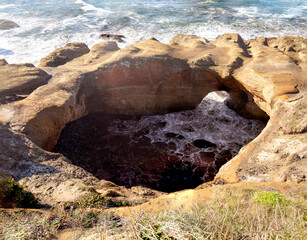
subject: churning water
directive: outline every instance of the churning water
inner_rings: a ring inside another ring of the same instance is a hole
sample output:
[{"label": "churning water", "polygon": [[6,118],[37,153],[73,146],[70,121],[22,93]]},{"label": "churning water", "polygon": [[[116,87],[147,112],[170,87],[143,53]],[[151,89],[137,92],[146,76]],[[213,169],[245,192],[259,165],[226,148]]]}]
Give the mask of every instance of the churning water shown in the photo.
[{"label": "churning water", "polygon": [[227,96],[227,92],[213,92],[208,95],[195,109],[162,115],[144,116],[139,119],[122,119],[100,115],[87,116],[69,124],[64,128],[57,144],[53,151],[62,153],[75,164],[82,167],[100,179],[106,179],[127,187],[141,185],[168,192],[195,187],[204,182],[212,180],[220,167],[237,154],[241,148],[255,138],[266,125],[262,122],[250,119],[244,119],[228,108],[223,102]]},{"label": "churning water", "polygon": [[64,0],[0,0],[0,19],[14,20],[21,27],[9,30],[0,31],[0,58],[5,58],[9,63],[30,62],[37,64],[40,59],[55,49],[64,45],[69,42],[83,42],[91,46],[100,41],[99,36],[102,33],[122,34],[126,37],[124,42],[120,44],[121,47],[146,38],[154,37],[163,42],[167,42],[177,34],[195,34],[210,39],[214,38],[226,32],[236,32],[246,39],[264,36],[294,35],[307,37],[307,1],[302,0],[166,0]]}]

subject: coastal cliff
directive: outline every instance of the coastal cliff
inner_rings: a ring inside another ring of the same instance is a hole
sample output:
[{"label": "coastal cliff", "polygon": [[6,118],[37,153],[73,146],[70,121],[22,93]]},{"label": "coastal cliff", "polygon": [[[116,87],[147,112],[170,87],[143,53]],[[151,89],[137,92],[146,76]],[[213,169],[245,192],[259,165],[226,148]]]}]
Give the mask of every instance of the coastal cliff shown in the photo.
[{"label": "coastal cliff", "polygon": [[[126,188],[107,184],[80,167],[73,164],[61,154],[50,152],[56,145],[62,131],[67,124],[90,114],[103,114],[117,116],[133,117],[167,113],[195,108],[208,93],[216,91],[225,91],[230,95],[224,104],[246,118],[255,118],[268,123],[259,136],[242,148],[239,154],[222,166],[210,186],[214,188],[215,184],[256,184],[265,183],[288,184],[292,187],[306,186],[307,146],[307,39],[298,37],[261,38],[245,41],[237,34],[225,34],[211,41],[192,35],[177,35],[167,45],[154,39],[145,40],[121,49],[113,42],[102,42],[89,49],[84,44],[74,43],[60,48],[41,60],[39,67],[28,64],[15,65],[9,64],[3,59],[0,63],[0,75],[2,80],[0,84],[0,151],[0,177],[11,176],[28,190],[33,193],[44,203],[55,205],[61,202],[74,201],[93,191],[103,194],[109,194],[110,189],[115,189],[124,198],[131,198],[140,203],[155,199],[149,207],[154,209],[163,208],[163,199],[170,198],[174,207],[182,194],[187,199],[203,199],[202,193],[207,191],[197,189],[176,193],[176,197],[161,196],[161,202],[158,197],[166,194],[143,188],[133,192]],[[144,210],[150,205],[144,204]]]}]

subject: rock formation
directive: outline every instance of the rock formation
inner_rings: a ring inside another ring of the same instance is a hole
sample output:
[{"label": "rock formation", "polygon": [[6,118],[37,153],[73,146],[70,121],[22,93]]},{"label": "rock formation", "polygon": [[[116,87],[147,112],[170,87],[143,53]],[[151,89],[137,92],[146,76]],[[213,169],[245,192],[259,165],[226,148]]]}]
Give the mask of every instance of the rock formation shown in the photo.
[{"label": "rock formation", "polygon": [[47,73],[30,65],[9,65],[4,61],[0,62],[0,75],[2,80],[9,73],[16,80],[14,84],[6,82],[0,85],[0,94],[5,97],[12,94],[30,94],[24,99],[0,106],[1,135],[0,140],[0,175],[12,175],[28,189],[49,204],[64,201],[71,201],[89,192],[91,187],[99,191],[98,180],[89,173],[77,166],[72,165],[63,155],[47,152],[53,149],[65,124],[92,113],[135,116],[163,113],[194,108],[211,91],[226,90],[231,97],[225,103],[244,117],[262,119],[270,118],[267,126],[257,138],[242,149],[238,155],[222,167],[215,179],[215,183],[258,182],[287,182],[306,183],[307,149],[306,135],[307,105],[306,87],[307,81],[307,39],[293,37],[261,38],[245,41],[237,34],[225,34],[212,41],[192,35],[177,35],[166,45],[154,39],[149,39],[121,49],[113,42],[103,42],[96,45],[89,51],[84,44],[69,44],[55,51],[40,61],[40,67],[53,76],[46,85]]},{"label": "rock formation", "polygon": [[42,85],[47,84],[48,80],[50,77],[47,73],[31,64],[8,64],[4,59],[0,59],[0,74],[1,78],[0,87],[0,103],[8,102],[10,98],[16,97],[18,95],[28,95],[37,88]]},{"label": "rock formation", "polygon": [[12,29],[20,26],[14,22],[10,20],[0,19],[0,30],[7,30]]},{"label": "rock formation", "polygon": [[77,57],[79,57],[89,52],[90,51],[86,44],[82,43],[68,43],[63,47],[56,50],[41,60],[39,66],[42,67],[56,67],[60,65],[62,65],[68,62]]}]

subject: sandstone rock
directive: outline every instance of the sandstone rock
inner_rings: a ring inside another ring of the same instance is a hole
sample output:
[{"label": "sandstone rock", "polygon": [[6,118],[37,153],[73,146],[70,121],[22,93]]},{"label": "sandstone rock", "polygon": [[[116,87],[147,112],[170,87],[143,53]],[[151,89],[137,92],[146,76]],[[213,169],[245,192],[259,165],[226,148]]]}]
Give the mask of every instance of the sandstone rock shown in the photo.
[{"label": "sandstone rock", "polygon": [[[89,53],[83,56],[84,60],[83,60],[85,64],[89,64],[90,63],[92,64],[96,61],[94,60],[100,59],[100,63],[102,60],[102,58],[107,58],[111,56],[115,51],[119,50],[119,48],[116,42],[103,41],[94,45],[91,49]],[[80,65],[80,63],[78,61],[76,65]]]},{"label": "sandstone rock", "polygon": [[69,72],[59,73],[54,76],[47,85],[37,89],[27,98],[21,101],[15,103],[13,107],[15,112],[11,119],[6,119],[6,121],[10,121],[13,129],[24,134],[36,144],[46,150],[50,150],[54,147],[62,129],[66,123],[82,117],[86,112],[85,100],[86,101],[83,78],[80,72],[74,71],[76,72]]},{"label": "sandstone rock", "polygon": [[6,60],[4,59],[0,59],[0,66],[3,66],[8,64]]},{"label": "sandstone rock", "polygon": [[[193,108],[210,92],[224,89],[231,95],[228,104],[242,115],[262,119],[270,115],[270,120],[266,128],[257,138],[242,149],[238,155],[223,166],[215,179],[215,183],[256,182],[306,182],[306,118],[307,58],[305,40],[293,38],[269,39],[262,38],[246,42],[237,34],[226,34],[213,41],[193,36],[178,35],[168,44],[164,44],[154,39],[145,40],[119,50],[115,43],[104,42],[94,46],[91,51],[83,44],[72,44],[57,50],[41,62],[41,66],[49,66],[54,75],[47,85],[47,74],[31,65],[11,65],[1,60],[0,73],[1,79],[9,79],[2,86],[3,97],[9,94],[31,94],[26,98],[17,102],[0,106],[0,174],[13,176],[44,201],[53,204],[60,201],[71,201],[89,193],[91,187],[102,194],[111,187],[99,186],[97,179],[83,169],[73,165],[63,156],[46,151],[54,147],[62,130],[67,123],[92,113],[98,113],[120,115],[138,115],[153,114]],[[183,192],[180,197],[192,200],[195,192],[191,190]],[[25,90],[19,86],[30,86],[34,78],[39,80],[39,84]],[[128,193],[113,186],[121,197],[128,197]],[[145,198],[139,194],[137,201],[142,202]],[[209,161],[214,155],[202,156]],[[168,195],[168,200],[176,195]],[[168,202],[163,200],[163,207]]]},{"label": "sandstone rock", "polygon": [[0,30],[7,30],[12,29],[20,26],[14,22],[10,20],[0,19]]},{"label": "sandstone rock", "polygon": [[195,35],[187,35],[179,34],[170,40],[170,44],[179,45],[189,47],[195,47],[203,45],[205,45],[209,42],[207,39],[199,37]]},{"label": "sandstone rock", "polygon": [[215,182],[236,182],[240,181],[255,182],[287,182],[306,183],[307,150],[306,125],[307,120],[306,107],[306,102],[307,96],[305,92],[300,95],[282,102],[277,103],[271,113],[270,120],[266,127],[258,137],[242,149],[239,154],[221,168],[215,179]]},{"label": "sandstone rock", "polygon": [[90,193],[90,190],[88,186],[94,185],[97,181],[92,175],[80,168],[69,163],[69,161],[59,154],[47,152],[38,147],[34,144],[22,134],[17,133],[9,129],[6,125],[0,124],[0,160],[1,172],[5,176],[11,176],[18,181],[29,191],[33,193],[45,203],[50,204],[54,204],[58,202],[69,201],[73,201],[82,196]]},{"label": "sandstone rock", "polygon": [[306,133],[307,131],[307,95],[301,95],[299,99],[295,99],[291,100],[288,104],[288,106],[282,106],[285,108],[280,108],[279,111],[284,112],[285,115],[283,116],[282,121],[280,124],[285,134],[295,134]]},{"label": "sandstone rock", "polygon": [[246,61],[241,68],[234,71],[234,78],[242,84],[253,96],[254,100],[257,104],[263,110],[269,115],[274,103],[285,94],[293,94],[298,92],[298,85],[304,85],[307,80],[306,75],[304,76],[302,69],[286,54],[277,49],[262,44],[262,43],[254,41],[250,45],[249,51],[253,57],[250,61]]},{"label": "sandstone rock", "polygon": [[306,50],[307,40],[301,37],[283,36],[276,38],[270,38],[268,41],[269,45],[274,48],[277,48],[287,53],[292,52],[298,52]]},{"label": "sandstone rock", "polygon": [[48,80],[50,77],[47,73],[31,64],[8,64],[4,59],[0,65],[0,74],[1,78],[0,87],[0,104],[6,101],[5,100],[4,97],[18,94],[25,95],[29,94],[38,87],[42,85],[47,84]]},{"label": "sandstone rock", "polygon": [[89,52],[90,51],[88,47],[83,43],[68,43],[63,47],[56,50],[41,60],[39,66],[42,67],[56,67],[60,65],[62,65],[70,61],[75,58],[79,57]]}]

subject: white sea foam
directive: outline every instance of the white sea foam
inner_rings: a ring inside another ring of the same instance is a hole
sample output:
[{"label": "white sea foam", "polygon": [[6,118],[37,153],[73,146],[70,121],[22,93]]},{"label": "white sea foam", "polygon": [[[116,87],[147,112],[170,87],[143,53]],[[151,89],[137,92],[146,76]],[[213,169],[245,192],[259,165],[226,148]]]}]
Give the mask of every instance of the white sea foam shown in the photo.
[{"label": "white sea foam", "polygon": [[[6,58],[10,63],[29,62],[38,63],[40,59],[55,49],[73,41],[86,43],[89,47],[100,41],[99,36],[101,32],[126,35],[125,42],[118,44],[123,47],[141,40],[154,37],[162,42],[166,43],[177,34],[195,34],[210,40],[226,32],[237,32],[245,39],[254,38],[260,36],[298,35],[307,38],[306,25],[306,3],[296,8],[293,3],[289,9],[281,8],[282,12],[277,12],[269,8],[261,8],[261,5],[243,7],[238,4],[223,6],[227,3],[215,1],[142,1],[138,0],[132,1],[129,5],[123,0],[115,3],[109,0],[103,2],[97,1],[76,0],[62,2],[57,4],[59,0],[51,1],[44,11],[43,5],[38,6],[32,5],[30,0],[16,1],[18,8],[13,4],[5,4],[10,2],[5,0],[4,5],[0,4],[0,19],[10,19],[22,27],[0,32],[0,48],[4,49],[0,54],[0,58]],[[49,13],[53,3],[54,14]]]},{"label": "white sea foam", "polygon": [[259,9],[256,7],[241,7],[237,8],[232,8],[237,11],[236,16],[243,16],[254,17],[258,15],[259,13]]},{"label": "white sea foam", "polygon": [[[206,96],[196,109],[163,115],[145,116],[138,120],[115,120],[109,128],[109,132],[113,134],[126,135],[133,137],[136,132],[147,132],[145,136],[149,138],[152,143],[163,142],[167,144],[175,144],[176,149],[169,149],[169,155],[175,154],[184,160],[189,159],[189,161],[200,161],[200,152],[205,151],[214,151],[218,154],[225,150],[229,150],[233,156],[237,154],[241,147],[245,145],[257,136],[263,128],[264,124],[256,120],[248,120],[239,116],[233,111],[226,107],[223,102],[228,95],[226,92],[214,92]],[[201,149],[191,146],[192,142],[198,139],[204,139],[217,145],[217,148]],[[168,137],[169,132],[170,133],[182,137]]]},{"label": "white sea foam", "polygon": [[0,9],[11,8],[16,6],[13,4],[6,4],[4,5],[0,5]]},{"label": "white sea foam", "polygon": [[81,4],[84,6],[80,8],[82,9],[82,10],[86,12],[89,11],[94,11],[108,13],[112,13],[109,11],[105,10],[101,8],[98,8],[91,4],[85,2],[81,0],[76,0],[75,3],[77,4]]}]

